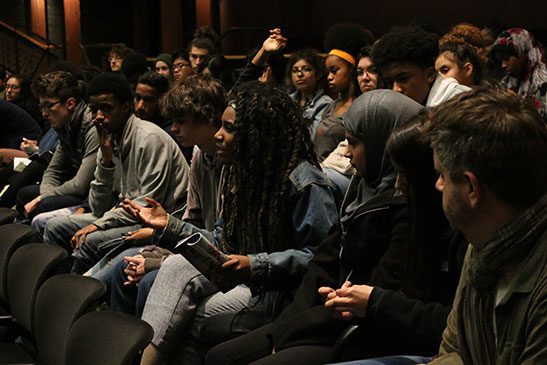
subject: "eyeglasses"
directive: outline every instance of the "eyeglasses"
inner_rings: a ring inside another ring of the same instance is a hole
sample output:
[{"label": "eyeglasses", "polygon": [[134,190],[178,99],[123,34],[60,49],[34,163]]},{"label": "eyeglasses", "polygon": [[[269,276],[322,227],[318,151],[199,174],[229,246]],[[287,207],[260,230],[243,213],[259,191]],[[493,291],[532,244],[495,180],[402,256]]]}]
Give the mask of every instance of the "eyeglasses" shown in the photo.
[{"label": "eyeglasses", "polygon": [[179,69],[179,70],[184,68],[187,67],[191,67],[191,65],[190,64],[182,63],[176,63],[174,64],[173,65],[173,69]]},{"label": "eyeglasses", "polygon": [[308,66],[304,66],[299,68],[297,67],[293,67],[291,70],[291,74],[296,75],[300,73],[304,74],[302,75],[307,75],[313,72],[314,70],[314,69]]},{"label": "eyeglasses", "polygon": [[46,102],[38,105],[39,108],[42,112],[46,110],[50,111],[52,107],[58,104],[64,103],[62,102],[64,101],[58,101],[54,102]]}]

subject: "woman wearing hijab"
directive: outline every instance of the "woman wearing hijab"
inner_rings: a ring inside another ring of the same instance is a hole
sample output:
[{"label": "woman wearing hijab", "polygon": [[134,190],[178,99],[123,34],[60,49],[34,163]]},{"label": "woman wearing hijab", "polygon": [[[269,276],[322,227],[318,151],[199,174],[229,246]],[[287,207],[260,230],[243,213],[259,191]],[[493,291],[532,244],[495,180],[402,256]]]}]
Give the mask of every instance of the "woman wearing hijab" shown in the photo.
[{"label": "woman wearing hijab", "polygon": [[504,31],[499,35],[493,46],[491,53],[493,57],[500,65],[502,69],[506,74],[503,80],[510,89],[516,92],[519,96],[531,100],[542,116],[545,123],[547,120],[547,62],[543,45],[527,30],[520,28],[513,28]]},{"label": "woman wearing hijab", "polygon": [[350,324],[346,321],[334,318],[331,311],[324,306],[324,300],[330,288],[337,288],[350,279],[352,283],[376,285],[389,289],[398,289],[401,283],[400,272],[408,231],[407,218],[404,199],[394,189],[395,176],[393,167],[385,152],[387,140],[395,128],[405,124],[408,119],[416,115],[422,107],[408,97],[390,90],[376,90],[364,94],[357,98],[344,116],[344,124],[348,141],[346,153],[356,171],[346,194],[341,211],[341,220],[338,230],[324,241],[308,266],[306,274],[291,303],[271,325],[266,325],[246,335],[216,346],[207,354],[207,364],[245,364],[260,359],[261,364],[287,363],[320,364],[332,360],[333,347],[338,337]]}]

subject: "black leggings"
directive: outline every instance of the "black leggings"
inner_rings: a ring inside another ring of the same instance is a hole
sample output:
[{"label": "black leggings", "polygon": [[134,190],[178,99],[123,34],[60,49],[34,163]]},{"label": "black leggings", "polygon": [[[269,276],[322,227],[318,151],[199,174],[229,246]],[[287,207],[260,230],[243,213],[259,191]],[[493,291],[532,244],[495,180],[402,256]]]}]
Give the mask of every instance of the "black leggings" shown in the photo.
[{"label": "black leggings", "polygon": [[331,362],[333,352],[331,347],[325,346],[296,346],[284,349],[272,355],[272,345],[270,340],[267,336],[271,325],[270,324],[261,327],[251,332],[213,347],[207,354],[206,359],[206,365],[237,365],[242,364],[264,365],[285,364],[316,365]]}]

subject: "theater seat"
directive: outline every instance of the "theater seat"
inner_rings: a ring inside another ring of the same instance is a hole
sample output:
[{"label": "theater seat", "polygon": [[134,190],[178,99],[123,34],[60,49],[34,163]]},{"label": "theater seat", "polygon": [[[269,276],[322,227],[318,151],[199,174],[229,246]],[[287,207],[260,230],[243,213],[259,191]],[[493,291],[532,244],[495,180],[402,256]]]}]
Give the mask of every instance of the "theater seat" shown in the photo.
[{"label": "theater seat", "polygon": [[79,319],[71,328],[68,341],[66,359],[66,365],[132,365],[151,340],[153,335],[153,328],[145,322],[134,317],[110,311],[101,311],[87,314]]},{"label": "theater seat", "polygon": [[34,331],[34,317],[36,297],[41,286],[46,280],[57,272],[57,268],[60,264],[67,256],[66,250],[59,246],[40,244],[28,244],[21,247],[14,253],[9,262],[8,273],[7,294],[10,311],[16,320],[18,325],[28,336]]},{"label": "theater seat", "polygon": [[9,261],[16,250],[23,245],[31,242],[35,235],[35,231],[29,226],[17,224],[9,224],[0,226],[0,314],[7,314],[7,277]]},{"label": "theater seat", "polygon": [[57,365],[65,363],[65,355],[69,332],[71,327],[81,316],[92,311],[96,310],[98,303],[103,299],[106,292],[106,286],[96,279],[70,274],[62,274],[51,277],[39,289],[35,305],[34,322],[34,333],[35,345],[33,349],[29,349],[27,344],[14,344],[0,343],[0,364],[31,364],[38,363],[44,365]]},{"label": "theater seat", "polygon": [[6,208],[2,207],[1,209],[0,207],[0,225],[8,224],[10,223],[14,223],[15,219],[17,216],[17,211],[13,210],[14,209]]}]

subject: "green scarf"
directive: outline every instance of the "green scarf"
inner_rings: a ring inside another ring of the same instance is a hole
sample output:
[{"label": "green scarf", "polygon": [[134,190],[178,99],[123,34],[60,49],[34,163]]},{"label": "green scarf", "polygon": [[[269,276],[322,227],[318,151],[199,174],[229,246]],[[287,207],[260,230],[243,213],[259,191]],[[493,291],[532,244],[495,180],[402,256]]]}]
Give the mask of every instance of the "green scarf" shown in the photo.
[{"label": "green scarf", "polygon": [[497,281],[505,269],[525,259],[541,235],[547,227],[547,195],[544,195],[536,204],[522,213],[512,221],[497,231],[489,240],[481,251],[473,250],[469,265],[469,282],[463,287],[459,307],[458,336],[461,350],[460,354],[465,364],[495,365],[496,361],[496,342],[494,330],[494,318],[493,313]]}]

